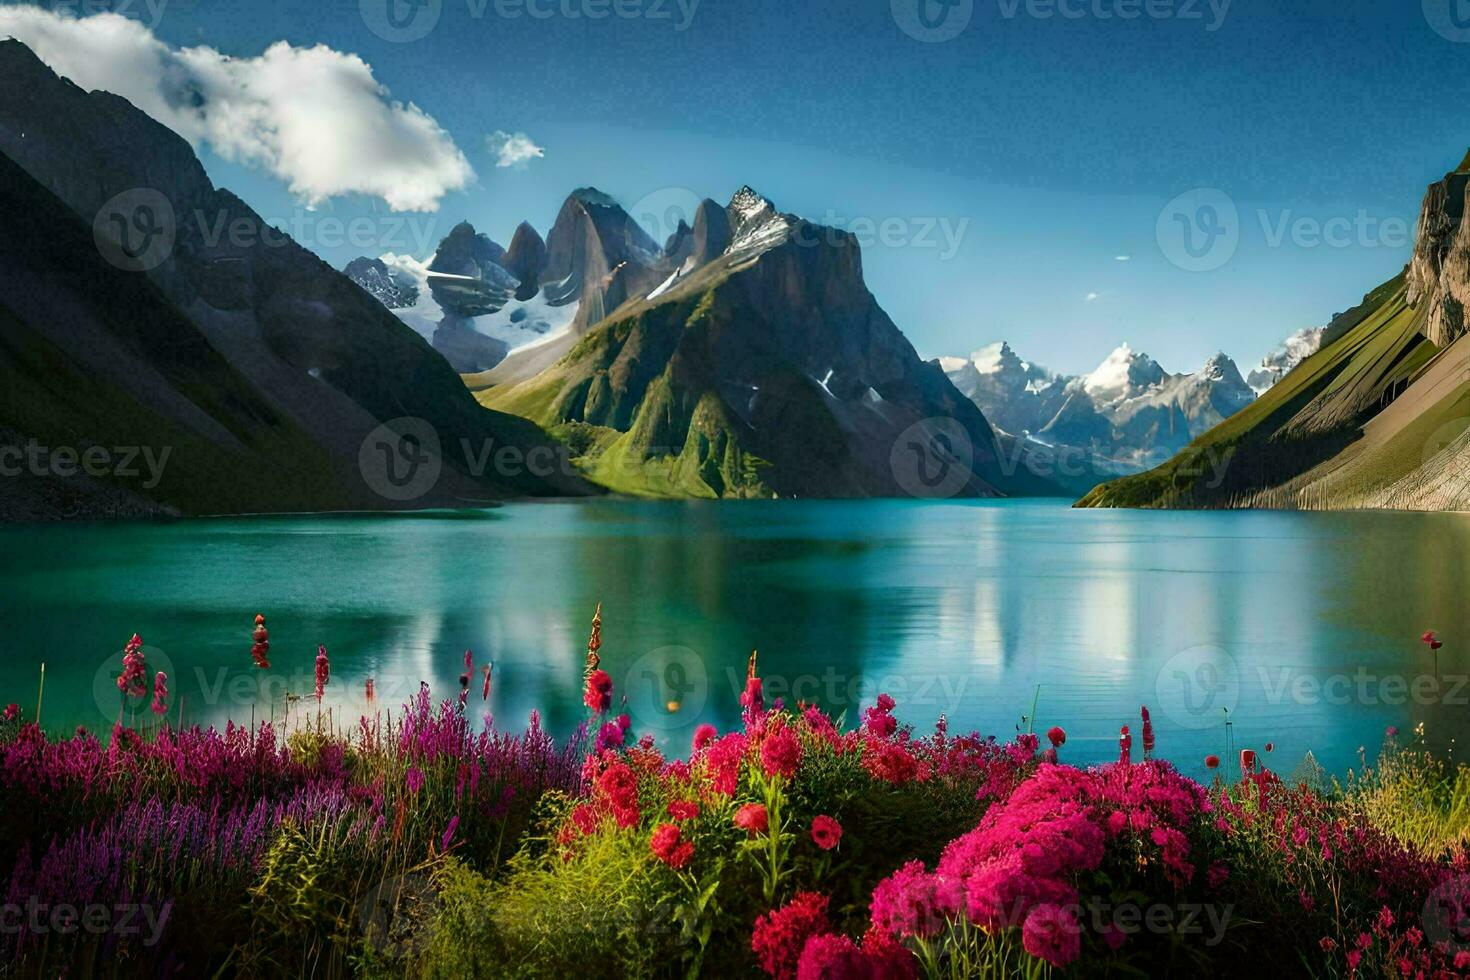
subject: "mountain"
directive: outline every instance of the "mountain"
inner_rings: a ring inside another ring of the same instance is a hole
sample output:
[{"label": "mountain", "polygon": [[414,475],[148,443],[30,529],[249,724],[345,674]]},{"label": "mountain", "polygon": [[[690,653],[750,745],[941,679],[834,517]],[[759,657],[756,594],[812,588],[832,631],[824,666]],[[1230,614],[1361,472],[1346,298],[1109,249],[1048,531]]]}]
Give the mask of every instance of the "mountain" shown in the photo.
[{"label": "mountain", "polygon": [[1059,376],[1018,356],[1006,342],[980,349],[968,358],[942,358],[939,363],[953,382],[1000,430],[1088,461],[1101,475],[1138,472],[1178,451],[1195,436],[1249,404],[1254,396],[1231,359],[1222,353],[1214,355],[1198,372],[1171,375],[1149,356],[1132,350],[1126,343],[1117,348],[1091,373],[1081,376]]},{"label": "mountain", "polygon": [[1274,350],[1265,356],[1246,378],[1247,382],[1258,396],[1264,393],[1309,356],[1321,348],[1327,327],[1304,328],[1293,334]]},{"label": "mountain", "polygon": [[1462,510],[1470,508],[1470,353],[1462,304],[1470,294],[1470,233],[1463,220],[1470,181],[1469,156],[1458,168],[1430,186],[1423,201],[1412,258],[1403,272],[1366,295],[1358,306],[1333,318],[1321,335],[1319,350],[1302,361],[1249,408],[1202,436],[1178,457],[1156,470],[1100,487],[1081,502],[1084,506],[1271,507],[1276,508]]},{"label": "mountain", "polygon": [[[170,467],[214,476],[133,492],[135,509],[190,513],[403,506],[490,499],[514,494],[587,492],[574,476],[477,475],[453,452],[442,454],[443,475],[427,493],[410,501],[390,501],[371,483],[359,455],[384,421],[415,418],[446,446],[514,445],[524,451],[546,445],[543,434],[522,420],[486,411],[475,403],[447,363],[375,298],[264,221],[234,195],[213,186],[187,142],[116,95],[85,91],[50,71],[23,43],[0,40],[0,151],[35,187],[22,182],[11,188],[18,200],[50,199],[91,232],[92,243],[67,266],[54,254],[63,275],[41,276],[22,254],[25,239],[11,239],[9,261],[42,286],[16,275],[7,302],[19,348],[9,351],[11,370],[36,369],[25,385],[34,400],[11,404],[5,424],[17,438],[60,440],[68,446],[126,439],[129,445],[177,446]],[[132,280],[133,320],[94,309],[92,321],[73,321],[67,310],[88,304],[99,258]],[[128,357],[110,363],[89,355],[77,332],[86,329],[98,336],[132,333]],[[95,388],[99,400],[84,410],[75,403]],[[197,413],[169,395],[170,388],[201,410]],[[149,411],[129,412],[134,401]]]},{"label": "mountain", "polygon": [[[1063,492],[1055,482],[1031,472],[1025,445],[996,436],[980,410],[957,390],[936,364],[924,363],[864,285],[859,243],[849,235],[780,211],[747,186],[725,207],[705,200],[691,225],[670,235],[666,252],[650,242],[609,198],[583,190],[569,199],[549,237],[545,281],[583,280],[581,327],[568,332],[563,348],[545,347],[538,360],[524,355],[515,374],[498,369],[466,379],[484,405],[527,417],[565,439],[594,479],[616,489],[652,494],[724,497],[914,495],[931,490],[946,496]],[[597,301],[606,315],[596,320],[585,310]]]},{"label": "mountain", "polygon": [[[403,282],[427,294],[412,303],[385,304],[426,339],[462,374],[478,374],[498,367],[514,353],[528,349],[534,358],[560,357],[595,323],[632,296],[646,294],[671,272],[676,265],[623,208],[607,195],[593,188],[580,188],[568,196],[545,240],[528,222],[521,222],[506,249],[463,221],[444,238],[426,265],[408,257],[386,255],[374,260],[362,256],[348,264],[345,272],[375,297],[382,292],[374,261],[392,265]],[[514,361],[500,372],[522,379],[535,372]]]}]

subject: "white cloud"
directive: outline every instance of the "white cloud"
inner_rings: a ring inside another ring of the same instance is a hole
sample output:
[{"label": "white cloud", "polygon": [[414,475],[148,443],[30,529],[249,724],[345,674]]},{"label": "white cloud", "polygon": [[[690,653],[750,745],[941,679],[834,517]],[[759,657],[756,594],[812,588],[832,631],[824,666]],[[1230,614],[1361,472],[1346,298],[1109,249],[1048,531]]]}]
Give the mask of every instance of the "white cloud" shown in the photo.
[{"label": "white cloud", "polygon": [[206,46],[175,49],[158,40],[139,22],[110,12],[79,19],[28,6],[0,6],[0,36],[14,35],[55,70],[84,88],[113,91],[196,145],[204,142],[224,158],[265,169],[286,182],[291,191],[311,207],[339,195],[359,193],[383,199],[394,210],[436,210],[444,193],[466,187],[475,177],[472,168],[449,134],[417,106],[394,101],[362,59],[321,45],[303,49],[278,41],[257,57],[234,58]]},{"label": "white cloud", "polygon": [[1115,261],[1122,262],[1126,262],[1131,260],[1132,256],[1128,254],[1119,254],[1114,257]]},{"label": "white cloud", "polygon": [[497,168],[508,168],[525,169],[530,160],[544,157],[544,148],[538,145],[523,132],[509,133],[502,131],[497,131],[486,138],[487,145],[491,152],[497,156]]},{"label": "white cloud", "polygon": [[1086,296],[1085,301],[1090,303],[1098,299],[1100,294],[1096,292],[1089,292]]}]

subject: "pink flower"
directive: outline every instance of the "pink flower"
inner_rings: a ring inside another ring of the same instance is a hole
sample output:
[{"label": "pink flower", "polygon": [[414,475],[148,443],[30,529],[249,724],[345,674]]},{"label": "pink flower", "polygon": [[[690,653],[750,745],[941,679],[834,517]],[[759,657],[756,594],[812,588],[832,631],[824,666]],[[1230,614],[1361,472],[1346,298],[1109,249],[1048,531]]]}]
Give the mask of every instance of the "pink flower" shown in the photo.
[{"label": "pink flower", "polygon": [[1120,730],[1120,737],[1119,742],[1120,752],[1119,763],[1126,765],[1131,763],[1131,756],[1132,738],[1129,727],[1125,725]]},{"label": "pink flower", "polygon": [[441,837],[440,846],[440,851],[447,851],[452,843],[459,824],[459,817],[456,815],[451,817],[446,829]]},{"label": "pink flower", "polygon": [[796,734],[788,728],[783,726],[762,740],[760,750],[762,766],[768,777],[792,778],[799,768],[802,757],[802,746]]},{"label": "pink flower", "polygon": [[840,823],[830,816],[824,814],[814,817],[810,830],[811,837],[818,847],[825,851],[829,851],[836,847],[840,841],[843,832]]},{"label": "pink flower", "polygon": [[765,805],[758,803],[750,803],[741,806],[737,811],[733,819],[735,826],[745,830],[752,836],[765,833],[768,828],[768,815]]},{"label": "pink flower", "polygon": [[676,824],[664,823],[655,828],[650,840],[650,848],[654,855],[671,868],[679,869],[685,867],[694,856],[694,848],[692,843],[681,839],[681,830]]},{"label": "pink flower", "polygon": [[117,687],[125,696],[140,699],[147,695],[146,676],[146,666],[142,640],[139,635],[134,634],[126,645],[123,656],[123,670],[117,681]]},{"label": "pink flower", "polygon": [[1060,726],[1054,726],[1047,731],[1047,737],[1053,748],[1059,748],[1066,743],[1066,733]]},{"label": "pink flower", "polygon": [[947,907],[941,895],[941,879],[926,872],[922,861],[915,860],[907,863],[875,887],[870,906],[872,921],[875,927],[899,937],[933,937],[941,931],[948,916],[957,912],[958,896],[948,888],[950,903]]},{"label": "pink flower", "polygon": [[1023,945],[1027,952],[1057,967],[1065,967],[1076,959],[1080,953],[1080,930],[1074,915],[1066,909],[1052,903],[1043,903],[1033,908],[1026,918],[1022,933]]},{"label": "pink flower", "polygon": [[155,715],[161,716],[165,714],[168,709],[166,701],[168,696],[167,679],[165,673],[160,671],[155,675],[153,699],[151,710]]},{"label": "pink flower", "polygon": [[810,938],[802,950],[796,974],[797,980],[866,980],[877,975],[873,972],[873,966],[862,950],[848,936],[836,934],[825,934]]},{"label": "pink flower", "polygon": [[764,704],[761,679],[752,673],[748,676],[745,690],[740,694],[739,702],[742,706],[745,723],[749,727],[764,714]]},{"label": "pink flower", "polygon": [[798,893],[785,906],[758,917],[753,930],[751,947],[762,970],[771,976],[779,978],[795,978],[805,944],[810,937],[828,931],[831,926],[826,914],[828,898],[818,893],[808,891]]},{"label": "pink flower", "polygon": [[584,703],[594,714],[601,714],[607,711],[611,703],[611,694],[613,687],[610,675],[605,670],[597,669],[588,676],[584,693]]},{"label": "pink flower", "polygon": [[599,753],[608,749],[621,747],[624,743],[624,729],[614,722],[607,722],[600,727],[595,740],[595,750]]},{"label": "pink flower", "polygon": [[701,723],[694,731],[692,742],[692,749],[696,752],[700,751],[712,742],[718,735],[718,731],[714,725],[707,723]]},{"label": "pink flower", "polygon": [[482,702],[487,702],[490,691],[493,667],[491,664],[486,664],[483,669]]},{"label": "pink flower", "polygon": [[410,767],[406,772],[405,782],[408,790],[411,794],[418,794],[423,788],[425,784],[425,778],[423,773],[418,769],[414,767]]},{"label": "pink flower", "polygon": [[738,787],[741,763],[747,751],[748,741],[743,733],[733,732],[720,738],[709,746],[704,756],[704,762],[714,790],[727,796],[733,795]]}]

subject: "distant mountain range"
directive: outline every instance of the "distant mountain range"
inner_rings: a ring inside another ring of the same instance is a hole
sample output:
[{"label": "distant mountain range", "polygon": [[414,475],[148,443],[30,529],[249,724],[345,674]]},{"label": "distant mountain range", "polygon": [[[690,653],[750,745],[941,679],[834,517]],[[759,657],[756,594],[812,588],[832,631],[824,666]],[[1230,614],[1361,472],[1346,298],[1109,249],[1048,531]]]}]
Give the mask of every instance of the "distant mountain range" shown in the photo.
[{"label": "distant mountain range", "polygon": [[1081,502],[1084,506],[1342,508],[1470,510],[1470,325],[1464,307],[1470,299],[1470,225],[1464,221],[1470,184],[1469,155],[1456,170],[1429,186],[1421,210],[1414,250],[1406,270],[1367,294],[1358,306],[1333,318],[1320,337],[1320,350],[1295,367],[1251,405],[1201,437],[1177,457],[1154,470],[1099,487]]},{"label": "distant mountain range", "polygon": [[1121,344],[1093,373],[1077,376],[1060,376],[1018,356],[1007,343],[992,344],[965,358],[941,358],[939,363],[959,390],[978,405],[990,421],[1006,433],[1051,447],[1074,449],[1101,471],[1115,475],[1141,471],[1169,459],[1197,437],[1251,403],[1258,394],[1312,351],[1321,331],[1301,331],[1264,359],[1247,383],[1230,357],[1218,352],[1196,373],[1170,374],[1150,357]]},{"label": "distant mountain range", "polygon": [[[532,423],[478,406],[446,361],[351,280],[266,224],[240,199],[213,185],[187,142],[116,95],[83,90],[55,74],[18,40],[0,40],[0,182],[7,220],[0,222],[0,279],[9,285],[0,298],[0,444],[37,448],[60,466],[30,461],[19,478],[0,480],[0,517],[31,519],[153,513],[224,513],[459,504],[529,494],[576,494],[593,489],[573,473],[481,472],[446,447],[514,447],[521,452],[556,449]],[[379,427],[409,416],[446,446],[435,484],[410,501],[385,496],[364,473],[364,454]],[[95,458],[128,447],[169,454],[155,481],[130,477],[118,467],[79,472],[72,454]],[[414,302],[387,270],[377,268],[381,302]]]}]

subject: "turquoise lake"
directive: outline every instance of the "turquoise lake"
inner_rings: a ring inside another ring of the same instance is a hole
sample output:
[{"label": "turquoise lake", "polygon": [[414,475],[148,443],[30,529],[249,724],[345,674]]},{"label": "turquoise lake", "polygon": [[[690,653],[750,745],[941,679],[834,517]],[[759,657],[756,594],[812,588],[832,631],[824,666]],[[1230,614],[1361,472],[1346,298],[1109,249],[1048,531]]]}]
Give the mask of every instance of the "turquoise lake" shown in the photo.
[{"label": "turquoise lake", "polygon": [[[1063,725],[1071,762],[1115,757],[1120,724],[1138,729],[1139,706],[1153,710],[1160,754],[1200,777],[1206,753],[1224,754],[1228,732],[1236,748],[1274,746],[1269,765],[1291,772],[1309,749],[1326,769],[1344,773],[1394,725],[1406,736],[1419,723],[1441,749],[1470,731],[1467,584],[1470,517],[1457,515],[1075,511],[1058,502],[602,502],[526,503],[467,513],[197,520],[180,523],[11,527],[0,530],[0,700],[34,711],[41,662],[47,665],[41,720],[48,729],[105,728],[129,713],[115,687],[124,642],[136,631],[146,642],[149,674],[164,669],[185,723],[317,718],[310,692],[317,644],[328,646],[332,673],[321,712],[335,725],[353,724],[366,706],[365,680],[375,680],[378,707],[393,707],[428,681],[437,698],[456,696],[466,648],[475,652],[470,710],[517,728],[538,708],[548,728],[566,733],[581,719],[580,681],[590,618],[598,601],[604,607],[604,660],[637,730],[682,753],[697,722],[735,725],[746,660],[756,648],[768,695],[815,702],[852,720],[885,689],[899,701],[899,718],[925,730],[944,712],[952,727],[1010,737],[1036,703],[1035,730]],[[269,619],[272,671],[255,670],[248,651],[255,613]],[[1446,641],[1436,662],[1418,636],[1431,627]],[[479,668],[494,662],[491,700],[481,702]]]}]

